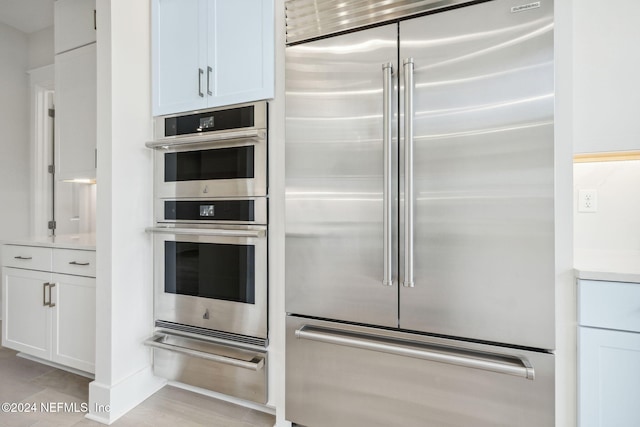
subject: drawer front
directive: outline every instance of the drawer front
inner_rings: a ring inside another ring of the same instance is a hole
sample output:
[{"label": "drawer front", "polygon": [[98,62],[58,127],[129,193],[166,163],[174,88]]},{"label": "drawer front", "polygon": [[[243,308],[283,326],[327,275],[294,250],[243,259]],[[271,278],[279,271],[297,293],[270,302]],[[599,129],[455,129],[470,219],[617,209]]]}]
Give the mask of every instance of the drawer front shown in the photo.
[{"label": "drawer front", "polygon": [[95,251],[78,250],[68,249],[54,249],[53,254],[53,271],[56,273],[68,274],[81,276],[94,277],[96,276],[96,255]]},{"label": "drawer front", "polygon": [[[493,427],[499,426],[554,427],[554,355],[397,333],[289,316],[287,320],[286,353],[286,418],[298,424],[316,427],[353,426],[404,426]],[[533,372],[529,379],[503,370],[501,364],[511,365],[514,356],[524,358]],[[479,356],[492,361],[489,365],[478,364]],[[494,367],[502,372],[491,371]]]},{"label": "drawer front", "polygon": [[225,345],[212,343],[206,341],[167,334],[159,334],[144,343],[153,348],[153,369],[156,376],[240,398],[266,405],[267,399],[267,356],[266,352],[251,351]]},{"label": "drawer front", "polygon": [[614,282],[579,280],[579,324],[584,326],[640,332],[640,284],[635,283]]},{"label": "drawer front", "polygon": [[50,271],[52,266],[52,249],[48,248],[16,245],[4,245],[2,248],[2,260],[3,266],[44,271]]}]

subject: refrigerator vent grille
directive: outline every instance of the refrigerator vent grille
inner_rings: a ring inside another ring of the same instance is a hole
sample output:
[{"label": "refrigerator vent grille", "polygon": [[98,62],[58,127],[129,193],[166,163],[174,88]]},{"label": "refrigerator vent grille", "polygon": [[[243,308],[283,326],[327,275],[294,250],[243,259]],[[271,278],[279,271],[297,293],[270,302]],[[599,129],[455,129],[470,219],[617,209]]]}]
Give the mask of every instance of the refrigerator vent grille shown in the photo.
[{"label": "refrigerator vent grille", "polygon": [[394,1],[384,0],[352,0],[347,2],[343,0],[287,0],[285,4],[286,10],[287,45],[293,43],[368,26],[375,25],[435,10],[471,3],[477,3],[479,0],[398,0]]}]

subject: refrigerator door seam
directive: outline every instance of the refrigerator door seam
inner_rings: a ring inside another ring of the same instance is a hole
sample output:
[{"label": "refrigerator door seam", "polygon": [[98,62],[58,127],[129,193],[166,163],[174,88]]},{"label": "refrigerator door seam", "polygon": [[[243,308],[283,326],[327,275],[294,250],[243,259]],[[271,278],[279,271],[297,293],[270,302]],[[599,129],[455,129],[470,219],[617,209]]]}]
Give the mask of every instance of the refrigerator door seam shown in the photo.
[{"label": "refrigerator door seam", "polygon": [[405,170],[405,195],[404,199],[405,207],[405,238],[404,281],[403,286],[408,287],[414,287],[414,188],[413,158],[414,150],[413,120],[414,112],[413,94],[414,90],[413,83],[414,62],[413,58],[407,58],[403,60],[404,78],[404,88],[405,92],[404,101],[404,116]]}]

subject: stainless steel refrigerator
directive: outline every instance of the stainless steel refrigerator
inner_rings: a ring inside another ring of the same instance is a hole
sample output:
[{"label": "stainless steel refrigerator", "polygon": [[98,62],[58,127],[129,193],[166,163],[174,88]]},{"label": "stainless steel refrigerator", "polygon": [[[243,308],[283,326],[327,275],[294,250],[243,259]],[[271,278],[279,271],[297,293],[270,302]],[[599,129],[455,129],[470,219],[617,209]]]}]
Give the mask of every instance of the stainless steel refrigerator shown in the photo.
[{"label": "stainless steel refrigerator", "polygon": [[478,1],[337,1],[287,0],[286,97],[286,419],[304,426],[553,426],[554,422],[554,91],[553,1],[508,0]]}]

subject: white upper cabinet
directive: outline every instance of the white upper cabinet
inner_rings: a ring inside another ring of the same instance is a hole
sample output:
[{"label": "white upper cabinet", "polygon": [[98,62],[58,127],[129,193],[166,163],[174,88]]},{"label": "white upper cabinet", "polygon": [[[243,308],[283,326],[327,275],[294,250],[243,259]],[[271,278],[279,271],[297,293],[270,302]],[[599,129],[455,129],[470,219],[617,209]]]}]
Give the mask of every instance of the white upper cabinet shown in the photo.
[{"label": "white upper cabinet", "polygon": [[633,0],[626,0],[613,4],[597,0],[581,0],[573,2],[573,75],[574,153],[586,153],[640,150],[640,121],[637,117],[640,109],[640,57],[637,46],[640,39],[640,26],[637,21],[640,14],[640,2]]},{"label": "white upper cabinet", "polygon": [[152,105],[153,115],[161,115],[272,98],[274,93],[274,31],[273,0],[152,0],[152,74],[153,96]]},{"label": "white upper cabinet", "polygon": [[54,20],[55,24],[54,29],[55,51],[56,54],[86,45],[96,41],[95,0],[57,0],[54,4]]},{"label": "white upper cabinet", "polygon": [[55,171],[57,180],[94,179],[96,175],[96,143],[97,135],[96,126],[97,84],[95,12],[96,0],[56,0],[54,7],[55,65]]},{"label": "white upper cabinet", "polygon": [[96,61],[96,43],[59,54],[55,58],[56,116],[55,132],[56,180],[88,179],[96,178],[96,109],[97,101],[96,82],[97,78]]}]

